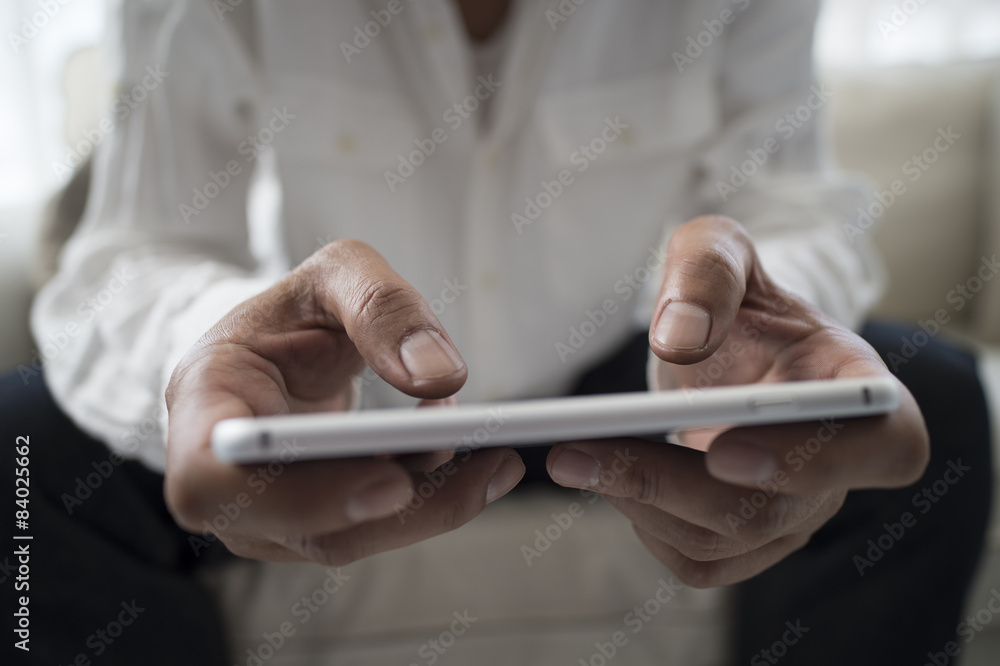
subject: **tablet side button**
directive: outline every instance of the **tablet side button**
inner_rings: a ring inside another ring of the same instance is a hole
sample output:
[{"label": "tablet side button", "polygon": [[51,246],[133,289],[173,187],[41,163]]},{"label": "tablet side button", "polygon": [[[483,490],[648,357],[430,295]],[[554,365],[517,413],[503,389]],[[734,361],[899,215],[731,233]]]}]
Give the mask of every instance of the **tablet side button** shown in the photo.
[{"label": "tablet side button", "polygon": [[759,414],[792,414],[796,412],[798,407],[795,397],[791,395],[785,396],[774,396],[766,398],[752,398],[748,400],[748,405],[752,412]]}]

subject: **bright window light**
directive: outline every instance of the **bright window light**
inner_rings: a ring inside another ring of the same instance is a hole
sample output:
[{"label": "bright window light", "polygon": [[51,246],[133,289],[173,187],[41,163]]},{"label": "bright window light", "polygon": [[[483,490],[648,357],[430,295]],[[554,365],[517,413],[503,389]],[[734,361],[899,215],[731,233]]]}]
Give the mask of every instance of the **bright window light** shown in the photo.
[{"label": "bright window light", "polygon": [[941,64],[950,62],[1000,57],[1000,0],[831,0],[826,2],[817,30],[816,56],[821,69],[834,69],[888,66],[907,63]]}]

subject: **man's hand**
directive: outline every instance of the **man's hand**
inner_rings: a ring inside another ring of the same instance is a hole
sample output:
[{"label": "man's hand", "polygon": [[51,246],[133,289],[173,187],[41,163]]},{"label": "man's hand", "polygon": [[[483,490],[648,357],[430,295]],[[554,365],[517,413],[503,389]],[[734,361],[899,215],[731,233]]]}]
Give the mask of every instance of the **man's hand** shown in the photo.
[{"label": "man's hand", "polygon": [[[919,410],[911,394],[901,384],[902,404],[896,412],[884,416],[848,420],[733,428],[709,439],[707,452],[631,439],[578,442],[554,446],[547,461],[550,476],[561,485],[595,490],[627,517],[648,549],[690,586],[705,587],[733,583],[754,576],[806,544],[812,535],[839,510],[849,489],[901,487],[918,481],[929,460],[928,436]],[[668,248],[665,277],[650,331],[650,345],[678,386],[694,387],[817,379],[891,375],[872,348],[852,332],[771,282],[760,267],[751,241],[741,225],[727,218],[705,217],[690,222],[675,233]],[[769,498],[762,506],[758,497],[747,511],[745,501],[756,493]]]},{"label": "man's hand", "polygon": [[[274,561],[309,560],[328,565],[341,565],[381,551],[398,548],[459,527],[513,487],[525,472],[519,456],[511,449],[494,448],[460,454],[445,483],[414,512],[397,513],[395,508],[410,501],[418,472],[433,469],[450,458],[450,453],[402,458],[343,459],[285,464],[278,475],[266,474],[266,466],[236,466],[217,462],[209,450],[210,432],[216,422],[233,417],[344,410],[350,403],[352,378],[368,363],[383,379],[401,391],[432,405],[460,389],[468,374],[464,363],[426,301],[370,247],[357,241],[337,241],[320,250],[270,290],[239,305],[210,330],[177,365],[167,390],[169,425],[165,493],[171,513],[183,528],[203,533],[209,525],[230,550],[241,556]],[[225,506],[240,506],[239,515],[220,531],[212,525]],[[244,507],[237,501],[241,495],[251,501]]]}]

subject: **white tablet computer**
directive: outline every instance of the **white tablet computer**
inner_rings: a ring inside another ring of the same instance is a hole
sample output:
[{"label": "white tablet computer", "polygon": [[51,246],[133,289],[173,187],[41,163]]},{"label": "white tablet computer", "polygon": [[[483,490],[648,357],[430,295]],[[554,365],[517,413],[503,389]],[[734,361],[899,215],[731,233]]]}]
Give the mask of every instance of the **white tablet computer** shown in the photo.
[{"label": "white tablet computer", "polygon": [[584,439],[625,436],[639,436],[666,441],[667,434],[685,429],[790,422],[875,415],[895,410],[901,401],[896,382],[885,377],[794,382],[666,391],[570,397],[420,409],[392,409],[228,419],[215,424],[212,434],[212,449],[218,460],[233,463],[250,463],[277,459],[290,443],[295,442],[296,460],[398,454],[450,449],[471,449],[495,446],[526,446]]}]

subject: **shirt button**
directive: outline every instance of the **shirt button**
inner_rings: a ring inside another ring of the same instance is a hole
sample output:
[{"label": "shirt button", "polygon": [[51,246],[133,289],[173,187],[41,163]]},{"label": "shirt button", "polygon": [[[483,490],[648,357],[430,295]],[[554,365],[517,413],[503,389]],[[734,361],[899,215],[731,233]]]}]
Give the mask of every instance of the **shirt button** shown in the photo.
[{"label": "shirt button", "polygon": [[622,129],[619,139],[623,146],[627,146],[632,145],[635,141],[635,134],[631,126]]},{"label": "shirt button", "polygon": [[353,154],[356,148],[356,141],[353,134],[345,132],[346,133],[341,133],[337,140],[337,148],[341,154],[348,155]]},{"label": "shirt button", "polygon": [[424,34],[427,41],[433,43],[441,40],[445,32],[439,24],[433,24],[426,27]]},{"label": "shirt button", "polygon": [[487,271],[479,275],[479,283],[481,288],[488,290],[492,290],[496,289],[499,283],[499,278],[495,271]]}]

